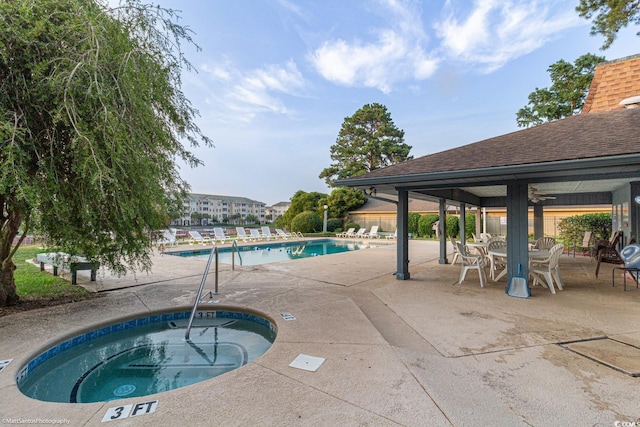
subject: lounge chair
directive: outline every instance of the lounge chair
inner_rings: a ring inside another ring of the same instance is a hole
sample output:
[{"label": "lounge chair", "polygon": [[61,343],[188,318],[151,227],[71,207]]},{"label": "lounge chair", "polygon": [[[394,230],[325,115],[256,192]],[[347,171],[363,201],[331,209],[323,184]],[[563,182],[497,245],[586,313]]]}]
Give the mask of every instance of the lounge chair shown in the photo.
[{"label": "lounge chair", "polygon": [[339,233],[336,234],[336,237],[350,237],[354,234],[355,230],[355,229],[353,226],[351,229],[350,227],[347,231]]},{"label": "lounge chair", "polygon": [[262,240],[263,238],[263,237],[258,229],[250,229],[250,233],[251,237],[255,240]]},{"label": "lounge chair", "polygon": [[214,232],[215,240],[216,240],[220,241],[221,245],[227,242],[231,242],[233,240],[232,238],[227,236],[222,228],[218,227],[216,227],[215,229],[214,227]]},{"label": "lounge chair", "polygon": [[245,242],[253,240],[255,240],[256,239],[252,236],[248,236],[245,231],[244,227],[236,227],[237,239],[241,239]]},{"label": "lounge chair", "polygon": [[283,238],[284,239],[288,239],[294,236],[290,233],[287,233],[281,229],[276,228],[275,230],[278,236]]},{"label": "lounge chair", "polygon": [[366,228],[361,228],[351,237],[356,238],[360,238],[364,236],[366,232]]},{"label": "lounge chair", "polygon": [[373,238],[380,238],[378,231],[379,226],[372,226],[370,231],[368,232],[370,233],[364,233],[362,237],[364,238],[365,237],[370,239]]},{"label": "lounge chair", "polygon": [[619,254],[618,249],[621,244],[623,236],[621,231],[615,231],[609,241],[602,241],[598,242],[595,250],[594,250],[597,263],[595,275],[596,279],[598,276],[601,263],[606,263],[619,265],[624,263]]},{"label": "lounge chair", "polygon": [[277,239],[277,236],[273,235],[271,232],[269,227],[267,226],[262,226],[261,228],[261,232],[262,236],[268,240],[269,240],[272,238]]},{"label": "lounge chair", "polygon": [[176,234],[178,229],[173,228],[169,228],[171,229],[166,229],[162,231],[162,235],[157,242],[158,248],[162,253],[168,247],[178,246]]},{"label": "lounge chair", "polygon": [[190,237],[189,244],[200,243],[203,245],[205,245],[209,243],[213,243],[212,239],[209,237],[204,237],[197,231],[190,231],[188,232]]},{"label": "lounge chair", "polygon": [[397,239],[397,228],[394,233],[391,235],[386,235],[386,239],[388,240],[392,239],[395,240]]}]

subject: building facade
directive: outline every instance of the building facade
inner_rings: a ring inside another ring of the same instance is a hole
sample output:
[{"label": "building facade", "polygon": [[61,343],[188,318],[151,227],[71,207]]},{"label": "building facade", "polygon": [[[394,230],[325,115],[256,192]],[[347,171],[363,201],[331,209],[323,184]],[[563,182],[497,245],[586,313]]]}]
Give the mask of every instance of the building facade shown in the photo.
[{"label": "building facade", "polygon": [[247,217],[251,215],[257,218],[260,223],[265,222],[265,203],[242,197],[190,193],[188,198],[184,204],[184,212],[182,217],[172,220],[172,225],[182,226],[199,225],[205,226],[221,222],[244,223]]},{"label": "building facade", "polygon": [[267,216],[271,215],[271,221],[274,221],[280,217],[284,215],[284,213],[288,210],[291,205],[291,202],[280,202],[270,206],[265,207],[265,213]]}]

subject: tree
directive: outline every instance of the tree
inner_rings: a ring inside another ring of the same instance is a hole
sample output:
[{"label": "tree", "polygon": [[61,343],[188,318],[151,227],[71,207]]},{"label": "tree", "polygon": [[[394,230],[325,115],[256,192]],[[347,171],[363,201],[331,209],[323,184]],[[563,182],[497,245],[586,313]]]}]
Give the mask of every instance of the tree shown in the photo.
[{"label": "tree", "polygon": [[326,202],[328,197],[326,194],[315,192],[307,192],[300,190],[298,190],[291,199],[291,204],[283,216],[282,221],[284,228],[291,229],[291,224],[294,217],[305,211],[314,211],[319,214]]},{"label": "tree", "polygon": [[529,104],[517,112],[517,123],[519,127],[529,127],[556,120],[579,113],[584,103],[597,64],[604,61],[604,57],[589,54],[585,54],[576,59],[574,64],[561,60],[551,65],[547,70],[550,74],[552,84],[550,88],[537,89],[528,95]]},{"label": "tree", "polygon": [[[611,46],[615,39],[619,30],[631,23],[640,24],[640,0],[580,0],[580,4],[575,8],[582,18],[590,19],[595,16],[591,30],[591,35],[600,34],[605,37],[605,41],[600,49],[604,50]],[[640,36],[640,31],[636,34]]]},{"label": "tree", "polygon": [[357,209],[366,203],[366,198],[361,190],[345,187],[340,187],[333,189],[327,200],[328,210],[328,216],[332,218],[338,218],[343,220],[343,221],[347,219],[349,211]]},{"label": "tree", "polygon": [[335,187],[335,180],[361,175],[380,168],[405,161],[414,158],[408,155],[412,147],[404,143],[404,131],[397,128],[393,122],[385,106],[377,103],[364,105],[350,117],[345,118],[335,144],[330,148],[331,158],[334,162],[330,167],[325,168],[318,177],[323,178],[330,187]]},{"label": "tree", "polygon": [[[181,159],[193,167],[201,163],[182,143],[212,145],[193,121],[198,113],[180,90],[180,72],[191,67],[181,51],[181,43],[193,43],[189,29],[176,24],[174,11],[143,4],[138,0],[127,0],[112,10],[94,0],[16,0],[0,2],[0,263],[0,305],[11,305],[18,301],[13,274],[15,267],[12,258],[27,233],[34,230],[46,238],[47,245],[72,254],[81,254],[119,273],[132,269],[149,270],[153,238],[148,231],[166,227],[168,218],[179,218],[189,186],[180,178],[175,159]],[[12,242],[19,232],[21,238],[16,246]]]}]

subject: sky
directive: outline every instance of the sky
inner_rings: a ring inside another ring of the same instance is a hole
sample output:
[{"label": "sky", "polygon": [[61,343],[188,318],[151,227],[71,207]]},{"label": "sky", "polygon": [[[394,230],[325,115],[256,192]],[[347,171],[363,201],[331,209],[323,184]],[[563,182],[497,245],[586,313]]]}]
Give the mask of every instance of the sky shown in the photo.
[{"label": "sky", "polygon": [[179,24],[190,27],[199,50],[187,45],[184,52],[195,70],[182,72],[182,90],[199,113],[196,123],[213,142],[214,148],[195,147],[191,151],[205,164],[193,169],[179,162],[181,176],[191,185],[191,192],[246,197],[269,204],[290,200],[296,191],[330,193],[331,189],[317,176],[332,163],[330,152],[344,120],[366,104],[377,103],[385,105],[396,126],[405,131],[405,142],[412,147],[410,154],[419,157],[518,130],[515,113],[527,104],[529,92],[551,85],[547,67],[561,59],[571,62],[587,52],[601,55],[610,60],[640,53],[638,27],[624,29],[610,48],[601,52],[603,36],[590,36],[591,23],[575,13],[578,0],[435,0],[415,1],[393,0],[157,0],[153,3],[179,11]]}]

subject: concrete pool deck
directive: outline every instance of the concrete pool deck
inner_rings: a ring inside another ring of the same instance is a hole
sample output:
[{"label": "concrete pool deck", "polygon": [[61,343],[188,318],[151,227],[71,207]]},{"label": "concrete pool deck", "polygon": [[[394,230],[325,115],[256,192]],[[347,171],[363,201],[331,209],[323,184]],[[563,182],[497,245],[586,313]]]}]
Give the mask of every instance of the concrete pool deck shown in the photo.
[{"label": "concrete pool deck", "polygon": [[[477,275],[470,271],[464,284],[455,286],[461,267],[438,264],[438,243],[410,240],[411,280],[395,280],[395,246],[384,246],[335,255],[250,267],[220,266],[220,295],[215,296],[216,303],[204,304],[208,310],[220,306],[245,307],[262,312],[276,322],[279,334],[272,348],[254,363],[216,378],[187,387],[145,397],[101,403],[69,404],[42,402],[26,397],[18,390],[14,379],[22,366],[49,344],[107,321],[171,307],[190,307],[204,271],[204,261],[155,254],[152,273],[116,278],[99,271],[97,283],[89,282],[89,272],[78,272],[78,283],[101,290],[101,298],[0,317],[0,360],[14,359],[0,374],[0,418],[5,424],[13,420],[68,420],[70,425],[100,425],[109,407],[158,400],[155,413],[113,421],[109,425],[349,425],[456,426],[479,425],[504,426],[593,425],[612,426],[617,422],[632,422],[640,420],[640,378],[631,375],[640,373],[640,291],[627,280],[627,292],[623,291],[621,278],[611,288],[611,266],[602,266],[599,280],[594,278],[595,264],[586,257],[561,256],[561,273],[566,289],[553,295],[545,288],[533,287],[531,299],[510,298],[504,293],[505,279],[480,288]],[[288,366],[300,353],[326,359],[315,373]],[[284,321],[280,313],[291,313],[296,320]],[[211,272],[205,290],[214,289]]]}]

